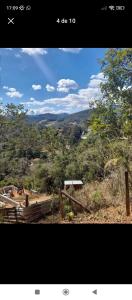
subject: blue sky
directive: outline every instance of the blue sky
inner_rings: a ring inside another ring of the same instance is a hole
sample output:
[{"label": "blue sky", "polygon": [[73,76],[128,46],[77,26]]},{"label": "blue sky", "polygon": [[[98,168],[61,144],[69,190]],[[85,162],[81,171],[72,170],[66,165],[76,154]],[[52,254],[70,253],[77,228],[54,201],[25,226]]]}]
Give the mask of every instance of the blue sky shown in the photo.
[{"label": "blue sky", "polygon": [[17,104],[22,103],[29,114],[40,114],[49,112],[52,113],[61,113],[63,112],[72,113],[83,110],[88,108],[90,101],[101,96],[100,89],[100,83],[105,80],[101,71],[98,59],[103,58],[106,49],[102,48],[0,48],[0,101],[4,105],[7,103],[12,103]]}]

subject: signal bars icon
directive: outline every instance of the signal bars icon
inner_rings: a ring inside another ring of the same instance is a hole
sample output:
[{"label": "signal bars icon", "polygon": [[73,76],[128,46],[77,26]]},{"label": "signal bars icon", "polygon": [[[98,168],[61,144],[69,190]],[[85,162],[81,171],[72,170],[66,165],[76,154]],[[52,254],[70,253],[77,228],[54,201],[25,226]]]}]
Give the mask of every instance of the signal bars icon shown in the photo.
[{"label": "signal bars icon", "polygon": [[103,7],[100,9],[104,11],[107,10],[107,6]]},{"label": "signal bars icon", "polygon": [[111,6],[105,6],[101,8],[101,10],[106,11],[107,9],[107,8],[111,10],[111,11],[115,10],[115,6],[113,5],[109,5]]}]

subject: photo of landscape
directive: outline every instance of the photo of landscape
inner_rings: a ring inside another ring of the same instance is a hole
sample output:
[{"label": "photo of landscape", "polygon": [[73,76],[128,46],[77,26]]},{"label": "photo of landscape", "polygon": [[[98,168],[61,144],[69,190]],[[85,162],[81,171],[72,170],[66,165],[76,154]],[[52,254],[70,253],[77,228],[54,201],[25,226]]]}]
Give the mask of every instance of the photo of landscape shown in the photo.
[{"label": "photo of landscape", "polygon": [[23,223],[44,224],[58,224],[132,223],[131,203],[132,199],[132,48],[0,48],[0,224],[11,224]]}]

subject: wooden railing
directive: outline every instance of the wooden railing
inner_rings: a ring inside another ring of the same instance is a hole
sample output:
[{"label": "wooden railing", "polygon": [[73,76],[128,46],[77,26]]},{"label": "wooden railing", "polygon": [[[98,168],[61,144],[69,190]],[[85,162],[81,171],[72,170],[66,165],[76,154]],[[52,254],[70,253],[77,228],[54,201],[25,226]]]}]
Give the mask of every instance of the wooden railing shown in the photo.
[{"label": "wooden railing", "polygon": [[[52,199],[48,199],[40,203],[30,205],[30,206],[22,208],[20,207],[4,208],[0,209],[0,215],[3,221],[1,222],[6,223],[29,223],[37,220],[42,218],[47,214],[52,212]],[[59,209],[59,201],[55,200],[57,201],[54,201],[54,209]]]},{"label": "wooden railing", "polygon": [[78,200],[76,199],[65,191],[63,190],[61,190],[60,193],[60,210],[62,218],[64,218],[65,214],[64,209],[64,204],[63,195],[69,199],[71,201],[82,208],[83,210],[89,213],[91,213],[89,209],[85,206]]}]

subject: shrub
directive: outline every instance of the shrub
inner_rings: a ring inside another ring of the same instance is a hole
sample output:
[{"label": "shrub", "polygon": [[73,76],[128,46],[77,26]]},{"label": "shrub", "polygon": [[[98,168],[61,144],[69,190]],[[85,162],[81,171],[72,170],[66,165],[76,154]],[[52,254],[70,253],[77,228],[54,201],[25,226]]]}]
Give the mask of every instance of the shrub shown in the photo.
[{"label": "shrub", "polygon": [[64,210],[65,214],[72,212],[71,211],[71,206],[69,204],[65,204],[64,206]]},{"label": "shrub", "polygon": [[91,205],[93,210],[97,210],[104,206],[104,199],[102,193],[98,190],[94,191],[91,195],[91,201],[92,201]]},{"label": "shrub", "polygon": [[69,221],[72,221],[74,217],[74,213],[73,212],[69,212],[68,214],[67,212],[67,216]]}]

